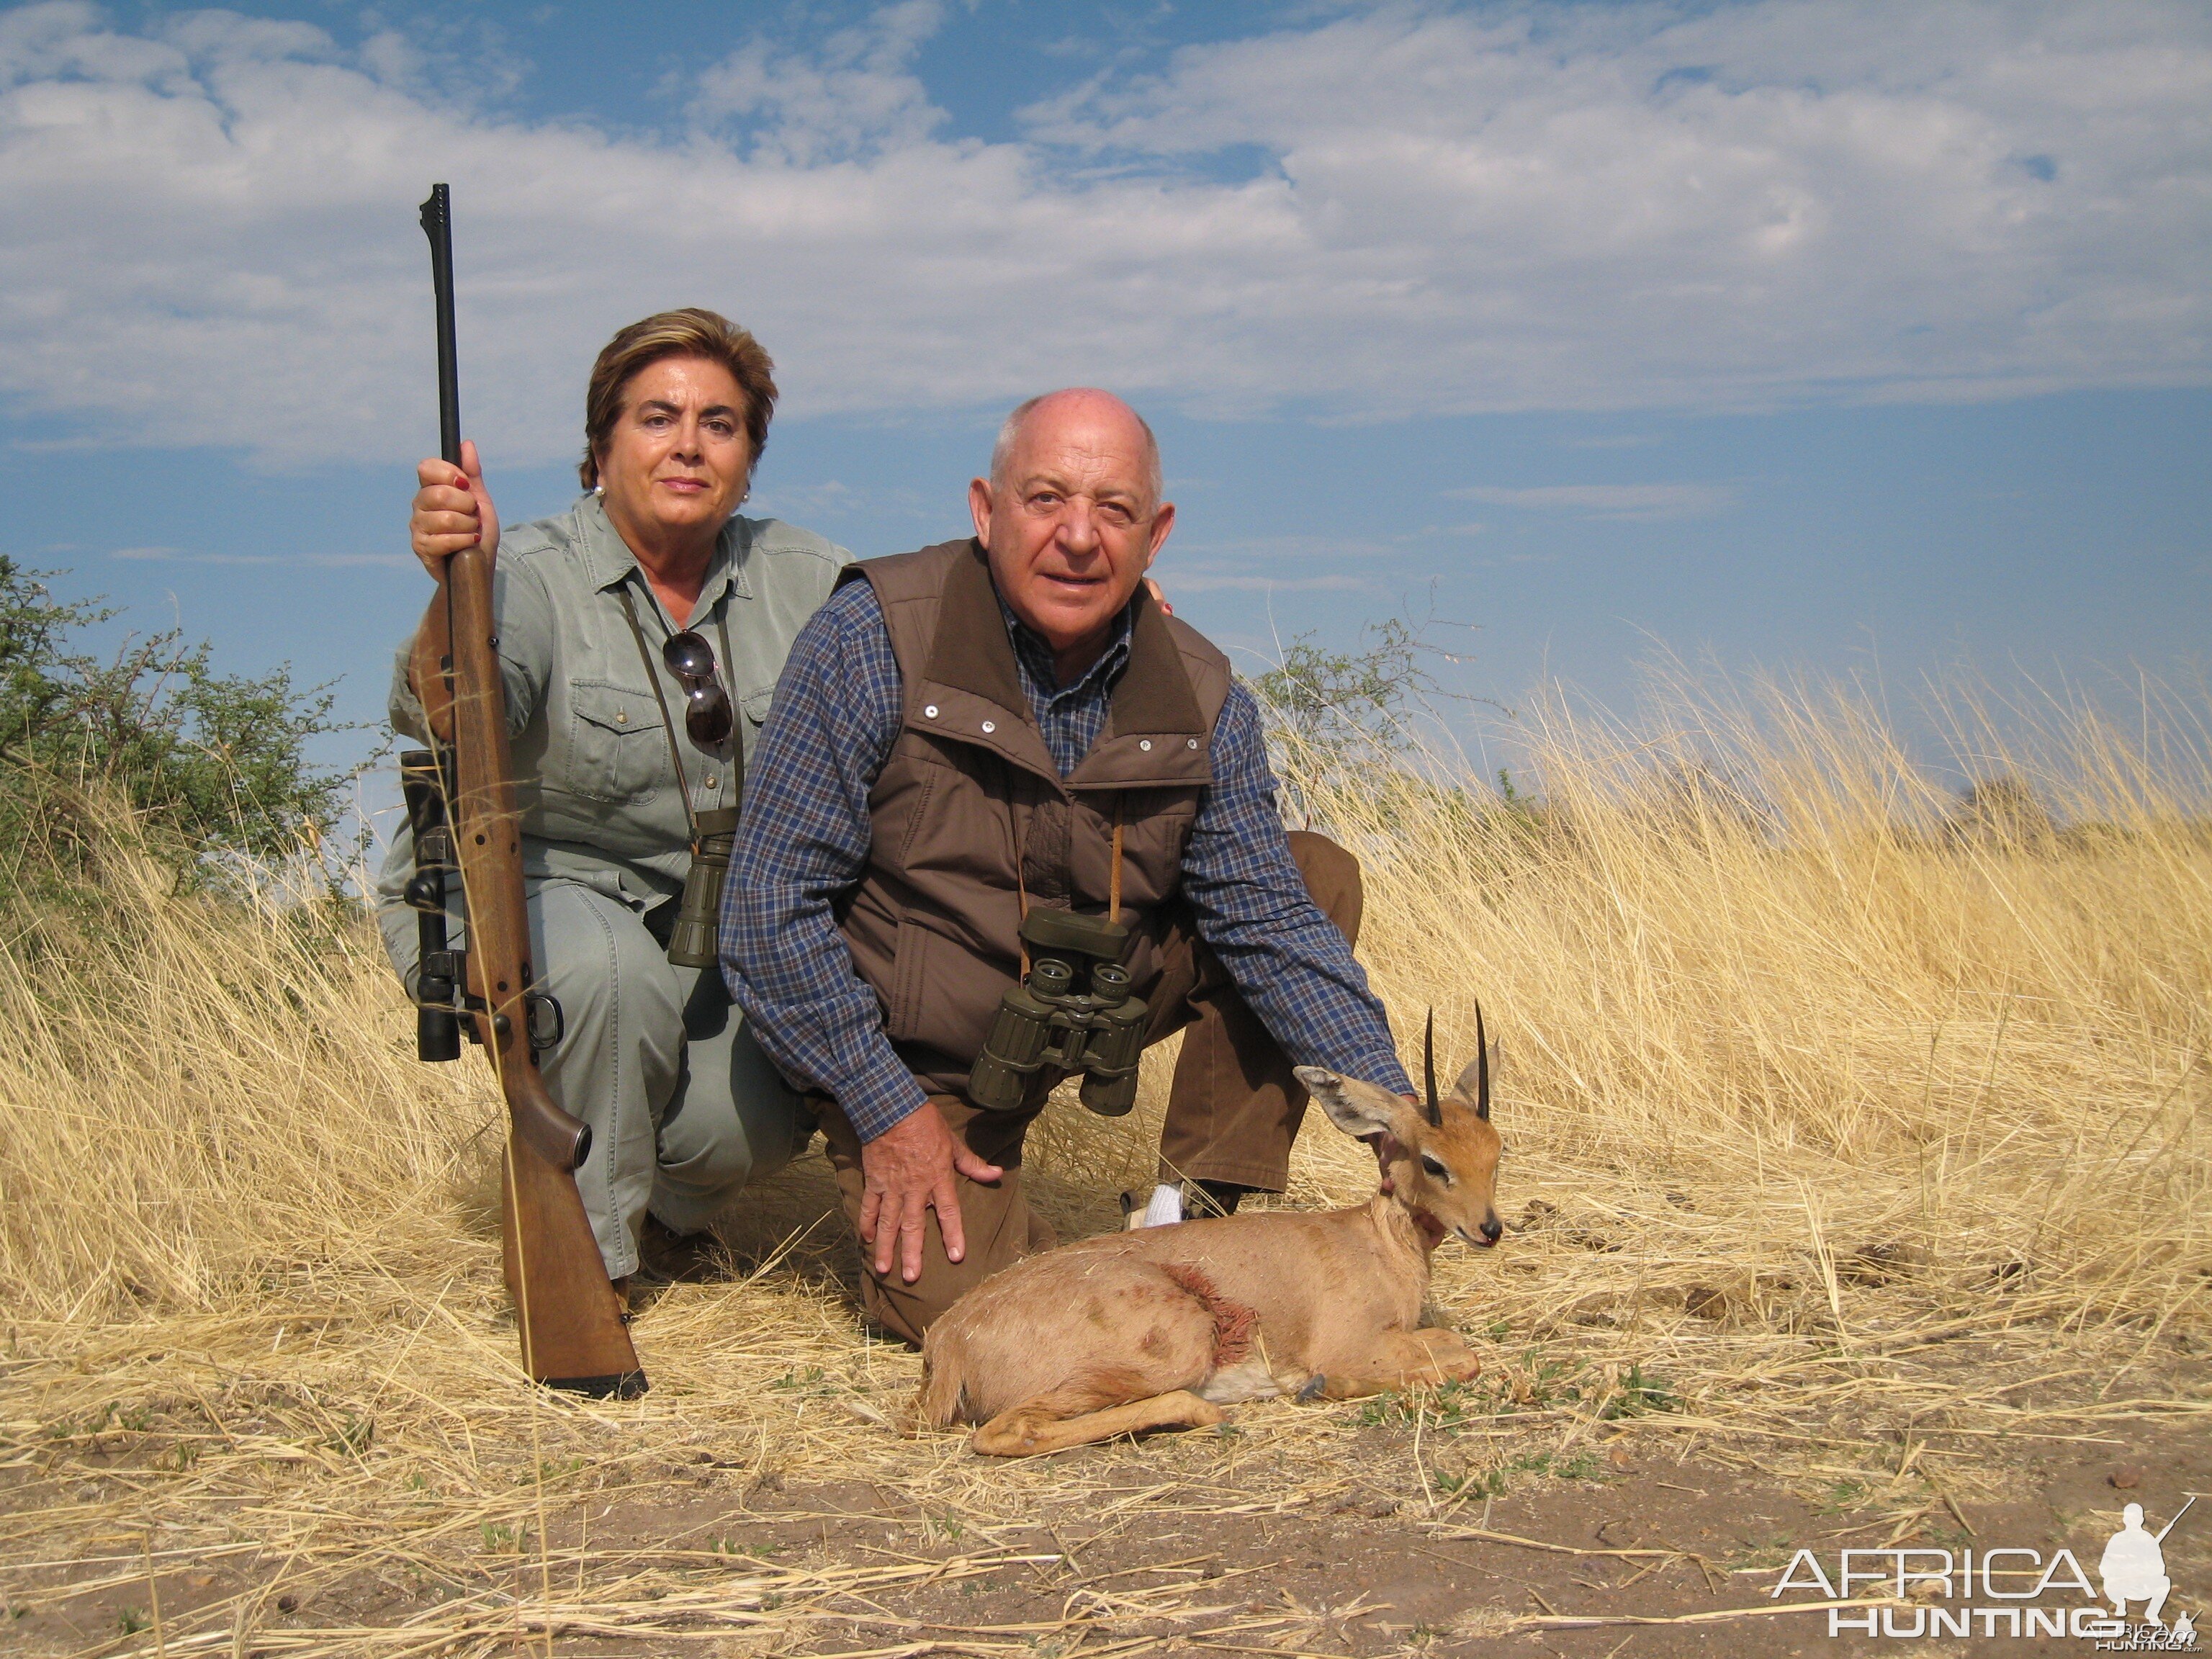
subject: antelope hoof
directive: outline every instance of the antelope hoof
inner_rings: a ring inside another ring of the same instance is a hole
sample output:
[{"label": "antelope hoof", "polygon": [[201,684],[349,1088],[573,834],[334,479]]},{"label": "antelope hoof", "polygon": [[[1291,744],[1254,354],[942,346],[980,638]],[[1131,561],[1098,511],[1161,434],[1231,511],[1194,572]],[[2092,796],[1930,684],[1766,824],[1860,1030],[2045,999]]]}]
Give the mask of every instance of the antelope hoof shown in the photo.
[{"label": "antelope hoof", "polygon": [[1328,1389],[1328,1378],[1323,1373],[1316,1372],[1309,1378],[1296,1393],[1295,1399],[1298,1404],[1310,1404],[1325,1396]]}]

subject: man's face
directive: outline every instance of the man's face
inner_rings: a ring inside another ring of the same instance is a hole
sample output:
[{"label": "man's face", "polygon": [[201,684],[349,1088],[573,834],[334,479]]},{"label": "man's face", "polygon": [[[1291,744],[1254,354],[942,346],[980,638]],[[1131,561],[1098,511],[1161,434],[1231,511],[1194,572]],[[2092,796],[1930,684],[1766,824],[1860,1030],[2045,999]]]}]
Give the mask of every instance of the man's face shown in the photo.
[{"label": "man's face", "polygon": [[1048,398],[1028,416],[1001,477],[970,483],[971,510],[996,586],[1015,616],[1048,643],[1060,659],[1063,682],[1103,647],[1114,617],[1126,605],[1171,528],[1175,508],[1155,500],[1146,434],[1127,406],[1102,392],[1070,392]]}]

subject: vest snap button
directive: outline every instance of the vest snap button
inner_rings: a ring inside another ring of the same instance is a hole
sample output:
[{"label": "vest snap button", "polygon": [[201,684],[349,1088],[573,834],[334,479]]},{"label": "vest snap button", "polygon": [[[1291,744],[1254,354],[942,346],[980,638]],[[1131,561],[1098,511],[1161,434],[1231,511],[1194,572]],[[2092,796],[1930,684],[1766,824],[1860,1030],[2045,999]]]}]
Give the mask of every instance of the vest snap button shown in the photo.
[{"label": "vest snap button", "polygon": [[1152,749],[1152,742],[1149,739],[1141,739],[1139,744],[1140,750],[1148,752]]},{"label": "vest snap button", "polygon": [[1194,738],[1187,739],[1187,748],[1195,750],[1199,747],[1198,740]]},{"label": "vest snap button", "polygon": [[995,732],[995,722],[989,720],[981,721],[981,732],[987,734]]},{"label": "vest snap button", "polygon": [[927,705],[924,710],[925,717],[933,720],[938,718],[939,709],[937,705]]}]

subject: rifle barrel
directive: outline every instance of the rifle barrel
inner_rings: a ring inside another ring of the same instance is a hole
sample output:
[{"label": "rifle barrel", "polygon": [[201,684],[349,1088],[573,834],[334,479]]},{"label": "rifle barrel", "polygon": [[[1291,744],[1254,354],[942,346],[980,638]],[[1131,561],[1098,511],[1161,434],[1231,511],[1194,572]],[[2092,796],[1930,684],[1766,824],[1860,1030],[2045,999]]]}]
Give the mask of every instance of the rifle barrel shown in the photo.
[{"label": "rifle barrel", "polygon": [[435,299],[441,458],[458,467],[460,464],[460,423],[458,399],[458,365],[449,188],[445,183],[436,183],[419,209],[420,223],[430,243]]},{"label": "rifle barrel", "polygon": [[2197,1500],[2196,1496],[2192,1494],[2185,1504],[2183,1509],[2169,1520],[2166,1526],[2156,1536],[2155,1541],[2162,1544],[2164,1539]]}]

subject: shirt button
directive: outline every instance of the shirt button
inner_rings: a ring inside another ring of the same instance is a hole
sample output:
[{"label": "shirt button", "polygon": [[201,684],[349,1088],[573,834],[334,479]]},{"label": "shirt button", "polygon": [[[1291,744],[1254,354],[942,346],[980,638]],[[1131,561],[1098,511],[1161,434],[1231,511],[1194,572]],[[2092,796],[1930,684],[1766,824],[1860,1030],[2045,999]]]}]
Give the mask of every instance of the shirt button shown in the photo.
[{"label": "shirt button", "polygon": [[933,720],[939,717],[939,709],[937,705],[927,705],[923,712],[926,718]]},{"label": "shirt button", "polygon": [[704,787],[709,789],[718,788],[718,780],[713,776],[708,776],[704,781]]},{"label": "shirt button", "polygon": [[1152,742],[1149,739],[1141,739],[1139,744],[1140,750],[1150,752],[1152,747]]},{"label": "shirt button", "polygon": [[981,732],[987,734],[995,732],[995,722],[989,720],[981,721]]}]

